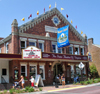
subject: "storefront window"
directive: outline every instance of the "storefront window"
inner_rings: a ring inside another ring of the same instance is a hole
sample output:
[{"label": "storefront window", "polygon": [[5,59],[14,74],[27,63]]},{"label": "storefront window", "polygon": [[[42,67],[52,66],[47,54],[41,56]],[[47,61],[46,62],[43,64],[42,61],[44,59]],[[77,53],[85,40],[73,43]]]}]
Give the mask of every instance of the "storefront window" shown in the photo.
[{"label": "storefront window", "polygon": [[25,77],[27,76],[27,65],[26,64],[22,64],[21,67],[21,75]]},{"label": "storefront window", "polygon": [[34,42],[29,42],[29,46],[36,46],[36,43]]},{"label": "storefront window", "polygon": [[80,76],[81,74],[81,70],[77,64],[76,66],[76,74]]},{"label": "storefront window", "polygon": [[33,76],[35,78],[37,74],[36,66],[30,66],[30,76]]},{"label": "storefront window", "polygon": [[82,73],[83,77],[86,77],[86,70],[85,65],[83,69],[82,68]]},{"label": "storefront window", "polygon": [[40,65],[39,68],[39,72],[43,80],[44,78],[45,80],[45,74],[44,65]]}]

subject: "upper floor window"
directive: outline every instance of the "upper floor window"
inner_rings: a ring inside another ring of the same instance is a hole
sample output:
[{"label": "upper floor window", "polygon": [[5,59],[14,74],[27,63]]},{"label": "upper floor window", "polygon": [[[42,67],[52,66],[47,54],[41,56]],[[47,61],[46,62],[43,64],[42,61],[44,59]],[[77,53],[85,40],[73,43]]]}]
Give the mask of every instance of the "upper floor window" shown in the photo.
[{"label": "upper floor window", "polygon": [[39,45],[39,49],[40,48],[43,53],[44,51],[44,41],[42,40],[38,40]]},{"label": "upper floor window", "polygon": [[0,49],[0,54],[1,52],[1,47]]},{"label": "upper floor window", "polygon": [[62,53],[62,48],[58,48],[58,53]]},{"label": "upper floor window", "polygon": [[74,53],[76,54],[74,55],[79,55],[79,45],[74,45],[75,49]]},{"label": "upper floor window", "polygon": [[81,54],[82,55],[84,55],[84,47],[83,46],[79,46],[82,48],[80,48]]},{"label": "upper floor window", "polygon": [[8,53],[8,43],[6,43],[6,53]]},{"label": "upper floor window", "polygon": [[20,38],[21,42],[21,50],[26,48],[26,42],[27,38]]},{"label": "upper floor window", "polygon": [[52,45],[52,51],[53,53],[57,53],[56,45]]},{"label": "upper floor window", "polygon": [[73,47],[69,47],[69,54],[73,54]]},{"label": "upper floor window", "polygon": [[29,46],[36,46],[36,40],[34,39],[28,39],[29,41]]}]

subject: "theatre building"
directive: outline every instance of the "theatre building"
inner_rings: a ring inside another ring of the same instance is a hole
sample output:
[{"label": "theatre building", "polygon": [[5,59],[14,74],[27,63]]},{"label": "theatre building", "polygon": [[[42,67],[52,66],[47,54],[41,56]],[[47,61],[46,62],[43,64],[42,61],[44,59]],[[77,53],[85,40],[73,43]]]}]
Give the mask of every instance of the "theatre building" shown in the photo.
[{"label": "theatre building", "polygon": [[[85,35],[81,36],[79,33],[72,25],[60,12],[57,8],[54,8],[49,11],[31,20],[20,26],[18,26],[18,23],[16,19],[14,19],[11,25],[11,34],[5,38],[0,38],[0,83],[5,83],[3,82],[11,83],[12,79],[14,79],[14,81],[18,81],[20,80],[20,76],[23,75],[25,78],[25,84],[28,85],[29,83],[30,76],[33,75],[35,78],[37,74],[40,74],[43,80],[44,84],[44,85],[48,85],[53,84],[54,79],[56,75],[64,73],[66,78],[66,83],[71,83],[73,80],[74,74],[75,74],[79,75],[80,79],[85,79],[88,75],[88,71],[89,65],[88,58],[86,55],[88,49],[87,44],[87,36]],[[70,45],[65,47],[59,48],[58,50],[57,43],[57,29],[67,25],[69,25],[69,33],[68,38],[69,36],[69,41]],[[81,61],[84,65],[83,71],[78,68],[79,65]]]}]

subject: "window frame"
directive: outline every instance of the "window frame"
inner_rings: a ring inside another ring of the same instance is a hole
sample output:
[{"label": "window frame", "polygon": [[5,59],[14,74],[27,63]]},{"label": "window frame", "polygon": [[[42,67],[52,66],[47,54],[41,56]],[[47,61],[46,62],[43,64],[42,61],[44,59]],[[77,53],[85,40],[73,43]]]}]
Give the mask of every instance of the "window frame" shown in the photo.
[{"label": "window frame", "polygon": [[[8,53],[9,52],[9,46],[8,46],[9,45],[9,43],[6,43],[6,53]],[[7,47],[8,46],[8,47]]]},{"label": "window frame", "polygon": [[0,54],[1,52],[1,47],[0,49]]},{"label": "window frame", "polygon": [[80,49],[83,49],[83,56],[84,54],[84,46],[80,46]]},{"label": "window frame", "polygon": [[30,73],[30,66],[36,66],[36,73],[35,78],[37,75],[37,64],[33,64],[29,63],[29,75]]},{"label": "window frame", "polygon": [[40,42],[41,44],[42,42],[42,50],[39,46],[39,50],[40,48],[43,53],[44,51],[44,40],[38,40],[38,47]]},{"label": "window frame", "polygon": [[[35,48],[36,46],[36,41],[38,40],[34,39],[28,39],[29,42],[35,43]],[[33,45],[28,45],[31,46]]]},{"label": "window frame", "polygon": [[[80,55],[79,46],[80,45],[74,45],[75,48],[78,48],[78,50],[77,54],[74,55]],[[74,54],[76,52],[75,50]]]},{"label": "window frame", "polygon": [[[52,45],[55,45],[56,50],[56,54],[57,52],[58,54],[57,42],[52,42]],[[53,52],[53,47],[52,50],[53,53],[55,53],[55,52]]]}]

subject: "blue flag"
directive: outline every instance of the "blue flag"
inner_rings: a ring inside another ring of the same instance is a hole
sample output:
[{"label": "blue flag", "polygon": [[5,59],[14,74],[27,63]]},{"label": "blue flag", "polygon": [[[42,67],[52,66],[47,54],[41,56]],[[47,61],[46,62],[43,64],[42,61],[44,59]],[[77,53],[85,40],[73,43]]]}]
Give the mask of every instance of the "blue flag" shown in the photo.
[{"label": "blue flag", "polygon": [[58,48],[64,47],[70,45],[69,41],[68,36],[69,25],[65,26],[61,28],[58,28],[57,33],[57,44]]}]

